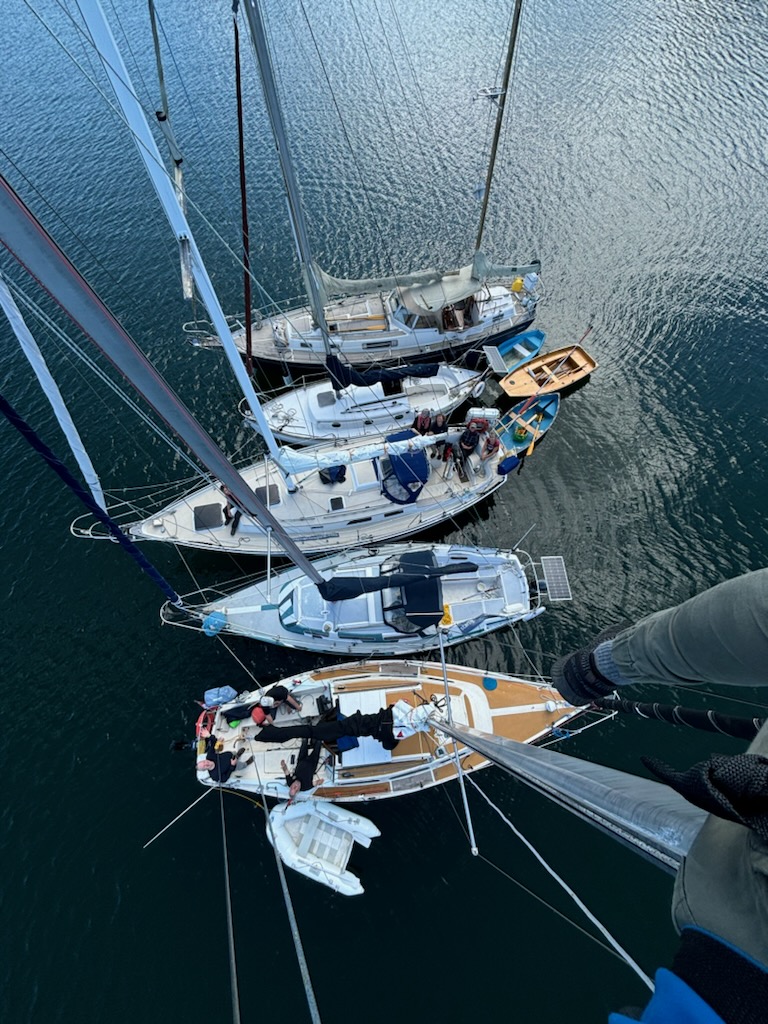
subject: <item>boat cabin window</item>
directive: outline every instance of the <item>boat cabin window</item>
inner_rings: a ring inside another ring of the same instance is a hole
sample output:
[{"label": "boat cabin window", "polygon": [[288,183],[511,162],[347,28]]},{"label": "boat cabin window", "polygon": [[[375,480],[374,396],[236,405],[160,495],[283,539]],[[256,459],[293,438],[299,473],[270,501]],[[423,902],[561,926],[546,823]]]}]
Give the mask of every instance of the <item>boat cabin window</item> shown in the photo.
[{"label": "boat cabin window", "polygon": [[407,324],[411,329],[417,329],[435,327],[436,325],[435,320],[427,316],[422,316],[415,314],[411,314],[408,319]]},{"label": "boat cabin window", "polygon": [[398,347],[398,338],[393,338],[381,341],[363,342],[363,350],[385,349]]},{"label": "boat cabin window", "polygon": [[271,507],[273,507],[280,504],[280,492],[278,486],[271,483],[268,487],[261,487],[255,488],[254,493],[261,503]]}]

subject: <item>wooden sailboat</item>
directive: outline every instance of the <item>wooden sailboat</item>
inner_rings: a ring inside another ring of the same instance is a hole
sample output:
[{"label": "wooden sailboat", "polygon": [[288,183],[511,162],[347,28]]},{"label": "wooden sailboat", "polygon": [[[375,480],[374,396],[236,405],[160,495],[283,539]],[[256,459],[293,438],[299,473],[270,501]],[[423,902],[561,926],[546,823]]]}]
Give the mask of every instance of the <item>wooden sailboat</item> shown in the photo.
[{"label": "wooden sailboat", "polygon": [[499,382],[500,387],[510,397],[521,398],[536,394],[550,394],[563,391],[587,379],[597,366],[596,360],[579,345],[562,347],[536,356],[503,377]]},{"label": "wooden sailboat", "polygon": [[[452,722],[527,743],[541,740],[580,713],[547,684],[471,668],[427,662],[392,660],[348,664],[331,668],[320,668],[281,681],[302,709],[294,711],[281,703],[273,726],[266,731],[250,717],[259,700],[260,693],[243,693],[223,704],[202,711],[195,732],[209,731],[219,740],[223,753],[243,752],[234,771],[220,785],[285,801],[289,795],[282,763],[294,765],[303,737],[299,733],[315,729],[317,736],[328,735],[311,798],[346,803],[384,800],[434,787],[457,778],[457,756],[465,773],[488,767],[489,759],[448,741],[441,727],[447,720],[449,702]],[[207,770],[197,768],[198,781],[207,786],[218,785]],[[340,714],[353,723],[333,740]],[[396,708],[394,716],[378,715],[392,705]],[[198,765],[204,754],[204,745],[198,748]]]}]

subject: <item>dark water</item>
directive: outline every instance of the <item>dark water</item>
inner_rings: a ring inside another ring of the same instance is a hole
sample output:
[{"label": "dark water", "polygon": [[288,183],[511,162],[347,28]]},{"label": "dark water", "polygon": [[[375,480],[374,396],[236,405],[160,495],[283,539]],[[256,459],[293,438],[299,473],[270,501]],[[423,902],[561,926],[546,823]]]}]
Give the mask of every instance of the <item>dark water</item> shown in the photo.
[{"label": "dark water", "polygon": [[[576,340],[592,322],[588,348],[601,364],[589,385],[566,399],[552,434],[491,505],[445,535],[483,543],[513,544],[533,522],[532,551],[566,557],[575,599],[514,633],[460,648],[453,659],[495,670],[526,671],[522,648],[546,672],[556,656],[610,622],[675,603],[721,580],[766,564],[766,311],[768,296],[765,149],[767,27],[761,6],[734,1],[657,6],[531,0],[526,7],[499,172],[484,245],[493,257],[543,260],[546,289],[538,320],[552,347]],[[75,541],[67,532],[77,504],[8,426],[2,428],[3,645],[2,958],[2,1018],[33,1022],[230,1019],[220,811],[213,795],[145,852],[141,845],[199,795],[185,757],[168,753],[169,739],[188,734],[196,697],[212,683],[248,684],[248,669],[267,682],[311,665],[309,658],[251,644],[234,647],[242,666],[214,641],[158,625],[159,593],[115,547]],[[472,859],[462,829],[457,791],[448,789],[372,808],[383,836],[352,861],[367,894],[348,901],[291,875],[291,891],[323,1020],[605,1020],[608,1010],[645,1000],[644,988],[628,969],[504,875],[510,875],[567,915],[579,917],[479,796],[470,794],[482,860]],[[482,172],[489,113],[470,96],[496,80],[510,11],[505,3],[325,4],[305,2],[322,66],[298,3],[267,3],[299,168],[320,262],[341,276],[468,260],[478,211],[469,197]],[[235,415],[236,388],[220,356],[183,345],[178,325],[190,316],[180,297],[175,247],[128,138],[87,75],[107,87],[63,7],[50,0],[31,0],[5,11],[2,51],[2,170],[197,414],[230,451],[245,443]],[[182,142],[194,229],[226,308],[241,309],[238,270],[227,248],[239,239],[229,4],[190,5],[166,0],[159,10],[172,55],[165,63],[176,130]],[[667,915],[672,880],[491,770],[480,782],[649,972],[669,959],[676,941]],[[276,875],[260,816],[243,800],[225,806],[243,1021],[299,1022],[308,1018]],[[136,485],[186,472],[156,438],[70,357],[54,334],[35,328],[107,487]],[[254,268],[268,294],[283,298],[299,291],[274,156],[253,71],[246,72]],[[640,770],[638,754],[652,751],[682,766],[730,743],[653,724],[622,722],[585,734],[564,749],[628,770]],[[1,390],[53,447],[64,450],[57,428],[7,328],[2,327]],[[151,44],[144,7],[120,0],[109,13],[141,92],[154,109]],[[190,588],[189,574],[176,552],[151,549],[147,553],[180,589]],[[225,561],[193,552],[186,563],[201,583],[226,570]],[[712,695],[715,707],[751,710],[758,693]],[[34,287],[3,258],[2,267],[40,301]]]}]

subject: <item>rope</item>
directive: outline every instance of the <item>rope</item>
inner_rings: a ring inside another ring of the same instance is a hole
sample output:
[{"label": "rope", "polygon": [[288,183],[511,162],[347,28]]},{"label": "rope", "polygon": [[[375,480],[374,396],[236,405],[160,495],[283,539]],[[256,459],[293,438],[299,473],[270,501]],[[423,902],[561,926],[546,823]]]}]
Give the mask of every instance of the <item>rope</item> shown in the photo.
[{"label": "rope", "polygon": [[642,970],[636,962],[601,923],[574,891],[555,871],[516,827],[490,799],[469,775],[468,780],[492,808],[506,823],[516,836],[527,848],[550,875],[564,890],[611,945],[651,991],[655,990],[654,983]]},{"label": "rope", "polygon": [[[322,1024],[310,976],[307,962],[282,862],[277,847],[270,816],[265,799],[262,805],[266,823],[266,828],[269,833],[282,892],[290,927],[296,955],[301,975],[310,1016],[313,1024]],[[259,784],[263,791],[258,767],[254,761],[254,766]]]},{"label": "rope", "polygon": [[183,811],[178,815],[146,843],[142,848],[145,849],[163,834],[192,808],[197,805],[197,804],[215,790],[209,788],[199,797]]},{"label": "rope", "polygon": [[240,1024],[240,1012],[235,951],[230,878],[223,797],[223,788],[220,784],[218,788],[220,797],[220,817],[221,823],[224,866],[228,941],[228,945],[230,969],[230,987],[232,1006],[232,1014],[233,1024]]},{"label": "rope", "polygon": [[[624,963],[624,959],[611,947],[607,945],[538,894],[481,853],[477,858],[498,872],[528,895],[578,931],[602,950]],[[452,801],[446,787],[442,785],[441,790],[466,837],[467,833],[462,821],[461,816]]]}]

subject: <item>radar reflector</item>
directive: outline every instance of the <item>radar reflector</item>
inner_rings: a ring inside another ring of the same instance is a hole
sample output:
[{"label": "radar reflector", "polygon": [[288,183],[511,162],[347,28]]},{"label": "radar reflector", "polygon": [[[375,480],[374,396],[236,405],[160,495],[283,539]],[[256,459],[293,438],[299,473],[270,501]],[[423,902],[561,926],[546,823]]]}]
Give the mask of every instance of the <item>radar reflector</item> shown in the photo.
[{"label": "radar reflector", "polygon": [[572,594],[563,557],[559,556],[545,556],[540,559],[548,598],[551,602],[572,600]]}]

